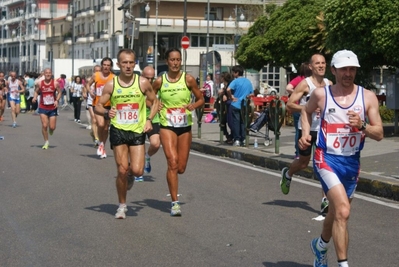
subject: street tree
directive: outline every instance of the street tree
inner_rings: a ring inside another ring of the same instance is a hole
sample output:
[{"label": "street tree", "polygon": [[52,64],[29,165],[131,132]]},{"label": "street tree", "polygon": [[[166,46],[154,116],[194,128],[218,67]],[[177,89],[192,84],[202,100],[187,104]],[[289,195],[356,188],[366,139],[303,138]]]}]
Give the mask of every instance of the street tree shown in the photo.
[{"label": "street tree", "polygon": [[[317,25],[317,17],[323,9],[325,1],[321,0],[289,0],[281,7],[275,8],[272,13],[260,17],[249,30],[247,35],[243,36],[240,41],[236,54],[237,61],[246,68],[253,68],[259,70],[265,65],[272,64],[283,66],[287,66],[292,63],[297,66],[309,58],[313,53],[318,52],[323,53],[324,46],[314,45],[312,37],[320,30],[314,25]],[[317,48],[322,47],[322,50]]]}]

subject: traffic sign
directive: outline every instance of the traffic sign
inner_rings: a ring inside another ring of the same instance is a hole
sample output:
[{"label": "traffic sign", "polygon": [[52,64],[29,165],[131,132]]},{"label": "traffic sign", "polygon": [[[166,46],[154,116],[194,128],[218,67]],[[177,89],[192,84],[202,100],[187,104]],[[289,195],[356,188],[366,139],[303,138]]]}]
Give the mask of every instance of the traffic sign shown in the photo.
[{"label": "traffic sign", "polygon": [[190,44],[190,40],[188,36],[183,36],[181,40],[181,45],[183,49],[185,49],[189,48]]}]

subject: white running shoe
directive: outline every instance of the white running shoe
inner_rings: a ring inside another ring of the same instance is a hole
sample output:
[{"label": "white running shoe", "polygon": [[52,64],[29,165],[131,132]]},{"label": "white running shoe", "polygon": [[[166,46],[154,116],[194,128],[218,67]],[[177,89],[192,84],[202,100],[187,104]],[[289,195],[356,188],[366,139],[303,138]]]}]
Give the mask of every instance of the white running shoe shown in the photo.
[{"label": "white running shoe", "polygon": [[102,143],[101,142],[98,146],[97,153],[98,156],[102,156],[104,148],[104,144]]},{"label": "white running shoe", "polygon": [[170,216],[181,216],[181,208],[179,202],[172,202],[171,207],[171,211]]},{"label": "white running shoe", "polygon": [[116,219],[125,219],[126,217],[126,213],[128,210],[126,206],[122,207],[120,207],[118,208],[116,213],[115,216]]},{"label": "white running shoe", "polygon": [[102,150],[103,152],[100,156],[101,159],[105,159],[107,156],[105,150],[104,149]]}]

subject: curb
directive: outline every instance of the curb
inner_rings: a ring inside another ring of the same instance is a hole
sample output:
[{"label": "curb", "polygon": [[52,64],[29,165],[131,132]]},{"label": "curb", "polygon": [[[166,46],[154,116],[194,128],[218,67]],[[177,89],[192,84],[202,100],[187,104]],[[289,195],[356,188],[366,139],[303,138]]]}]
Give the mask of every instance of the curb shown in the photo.
[{"label": "curb", "polygon": [[[289,167],[291,160],[285,159],[278,155],[268,155],[263,152],[257,151],[251,151],[246,148],[225,146],[215,142],[214,144],[200,139],[193,138],[191,146],[191,149],[202,153],[222,157],[230,158],[246,162],[254,165],[273,170],[281,171],[285,167]],[[392,200],[399,201],[399,183],[395,183],[381,177],[377,181],[376,176],[372,176],[361,172],[359,178],[356,191],[370,194],[374,196],[381,197]],[[296,174],[296,175],[318,181],[314,176],[313,167],[309,166],[308,167]]]}]

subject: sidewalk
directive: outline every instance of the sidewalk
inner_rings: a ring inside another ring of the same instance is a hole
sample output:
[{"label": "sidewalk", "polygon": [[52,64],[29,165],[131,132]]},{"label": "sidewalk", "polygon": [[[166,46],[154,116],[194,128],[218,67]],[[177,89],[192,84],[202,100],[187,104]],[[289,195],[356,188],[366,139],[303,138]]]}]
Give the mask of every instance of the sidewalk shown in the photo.
[{"label": "sidewalk", "polygon": [[[274,133],[270,131],[269,135],[273,140],[269,146],[264,146],[264,136],[250,133],[249,147],[234,147],[230,145],[220,143],[220,132],[218,123],[201,123],[201,139],[198,138],[198,126],[194,117],[193,132],[193,140],[191,148],[202,153],[223,157],[227,157],[247,162],[252,164],[270,169],[279,171],[284,167],[288,167],[293,160],[294,156],[294,141],[295,129],[291,126],[285,126],[280,129],[281,134],[279,140],[280,145],[277,151]],[[362,192],[389,199],[399,201],[399,136],[393,136],[393,124],[384,125],[384,139],[379,142],[367,138],[364,149],[362,150],[361,167],[357,191]],[[309,167],[296,175],[314,180],[312,162],[310,162]],[[258,148],[254,148],[253,144],[256,136],[258,143]],[[261,130],[263,135],[265,132],[265,126]]]}]

